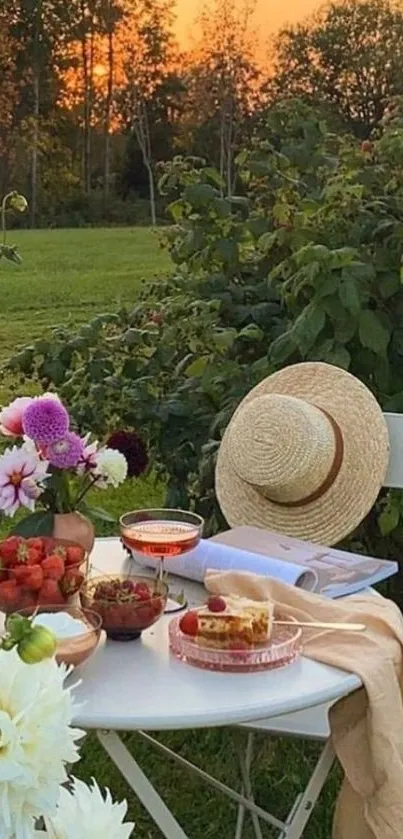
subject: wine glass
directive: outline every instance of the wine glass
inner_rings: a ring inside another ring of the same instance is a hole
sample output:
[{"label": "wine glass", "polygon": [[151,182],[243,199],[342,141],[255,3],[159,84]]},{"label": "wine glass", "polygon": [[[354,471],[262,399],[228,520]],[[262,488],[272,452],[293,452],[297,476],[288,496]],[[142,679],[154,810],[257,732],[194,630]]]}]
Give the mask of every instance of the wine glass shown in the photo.
[{"label": "wine glass", "polygon": [[156,509],[143,509],[126,513],[120,517],[120,530],[123,543],[129,550],[158,560],[157,573],[157,579],[162,580],[164,573],[165,561],[190,551],[198,545],[201,539],[204,521],[201,517],[194,513],[177,509]]}]

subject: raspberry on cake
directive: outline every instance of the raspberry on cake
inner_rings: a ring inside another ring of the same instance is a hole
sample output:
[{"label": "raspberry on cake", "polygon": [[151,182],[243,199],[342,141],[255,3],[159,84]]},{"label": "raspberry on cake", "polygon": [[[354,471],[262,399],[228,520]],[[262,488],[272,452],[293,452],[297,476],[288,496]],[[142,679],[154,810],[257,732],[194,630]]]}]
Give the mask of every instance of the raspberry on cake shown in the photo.
[{"label": "raspberry on cake", "polygon": [[252,648],[257,645],[266,643],[270,637],[273,614],[273,604],[267,601],[263,602],[253,601],[245,598],[235,597],[224,598],[220,596],[211,598],[205,607],[197,610],[197,632],[195,636],[196,643],[201,646],[212,647],[219,649],[238,649]]}]

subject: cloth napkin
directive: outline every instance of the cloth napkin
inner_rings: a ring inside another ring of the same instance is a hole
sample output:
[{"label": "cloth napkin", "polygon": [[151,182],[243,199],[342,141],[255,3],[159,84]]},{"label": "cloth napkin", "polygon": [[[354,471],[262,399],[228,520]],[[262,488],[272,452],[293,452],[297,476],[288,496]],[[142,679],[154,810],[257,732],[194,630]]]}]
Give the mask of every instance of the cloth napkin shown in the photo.
[{"label": "cloth napkin", "polygon": [[212,593],[243,596],[257,600],[271,599],[276,605],[276,611],[303,620],[354,622],[365,623],[368,629],[362,633],[321,630],[303,630],[304,656],[356,673],[361,679],[363,688],[337,702],[330,711],[330,725],[333,744],[345,776],[336,806],[333,824],[333,839],[403,839],[403,655],[403,620],[400,610],[393,602],[380,596],[362,594],[335,601],[293,587],[275,580],[247,573],[208,571],[205,578],[206,589]]}]

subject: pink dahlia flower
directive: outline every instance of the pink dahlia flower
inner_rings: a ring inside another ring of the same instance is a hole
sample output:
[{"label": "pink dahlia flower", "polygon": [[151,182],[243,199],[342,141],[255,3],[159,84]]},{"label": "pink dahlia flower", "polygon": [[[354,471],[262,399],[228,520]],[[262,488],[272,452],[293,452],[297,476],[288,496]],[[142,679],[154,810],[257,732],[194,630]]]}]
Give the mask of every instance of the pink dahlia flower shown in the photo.
[{"label": "pink dahlia flower", "polygon": [[77,465],[77,473],[81,476],[95,471],[97,467],[98,440],[91,443],[89,442],[91,434],[89,433],[81,440],[83,448],[81,456]]},{"label": "pink dahlia flower", "polygon": [[34,441],[39,443],[43,446],[47,446],[65,437],[69,428],[69,416],[67,411],[58,399],[51,397],[41,397],[32,400],[25,410],[23,417],[23,429],[25,434]]},{"label": "pink dahlia flower", "polygon": [[39,457],[15,446],[6,450],[0,458],[0,509],[7,515],[12,517],[21,505],[27,507],[30,511],[34,510],[35,500],[42,491],[41,483],[48,477],[47,470],[48,462],[39,459]]},{"label": "pink dahlia flower", "polygon": [[55,441],[46,447],[45,454],[52,466],[62,469],[66,469],[77,466],[83,453],[83,443],[80,437],[73,432],[67,432],[63,438]]},{"label": "pink dahlia flower", "polygon": [[18,397],[0,412],[0,430],[3,435],[8,436],[17,437],[23,435],[23,415],[27,407],[33,400],[29,397]]}]

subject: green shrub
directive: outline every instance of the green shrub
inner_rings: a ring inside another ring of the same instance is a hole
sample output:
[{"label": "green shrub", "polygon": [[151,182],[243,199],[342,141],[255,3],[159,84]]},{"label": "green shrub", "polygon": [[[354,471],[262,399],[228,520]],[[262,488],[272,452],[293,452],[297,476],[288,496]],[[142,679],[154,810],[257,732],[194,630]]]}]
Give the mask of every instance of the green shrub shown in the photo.
[{"label": "green shrub", "polygon": [[[162,191],[175,196],[170,208],[175,223],[164,236],[175,266],[172,277],[144,287],[134,310],[99,317],[72,336],[62,329],[10,359],[11,369],[40,380],[45,388],[53,383],[74,412],[78,425],[101,431],[117,425],[141,426],[153,451],[156,469],[167,482],[167,504],[194,507],[207,519],[209,533],[223,524],[214,498],[214,464],[220,437],[236,405],[251,386],[278,367],[303,360],[325,360],[350,370],[373,389],[385,409],[403,409],[403,297],[402,274],[403,212],[403,130],[400,123],[400,102],[394,103],[380,137],[360,148],[354,138],[331,135],[305,104],[284,103],[271,112],[253,147],[240,155],[238,164],[245,194],[230,200],[222,197],[218,173],[197,160],[176,159],[165,167],[161,181]],[[379,555],[393,554],[403,541],[401,494],[385,495],[354,542]]]}]

